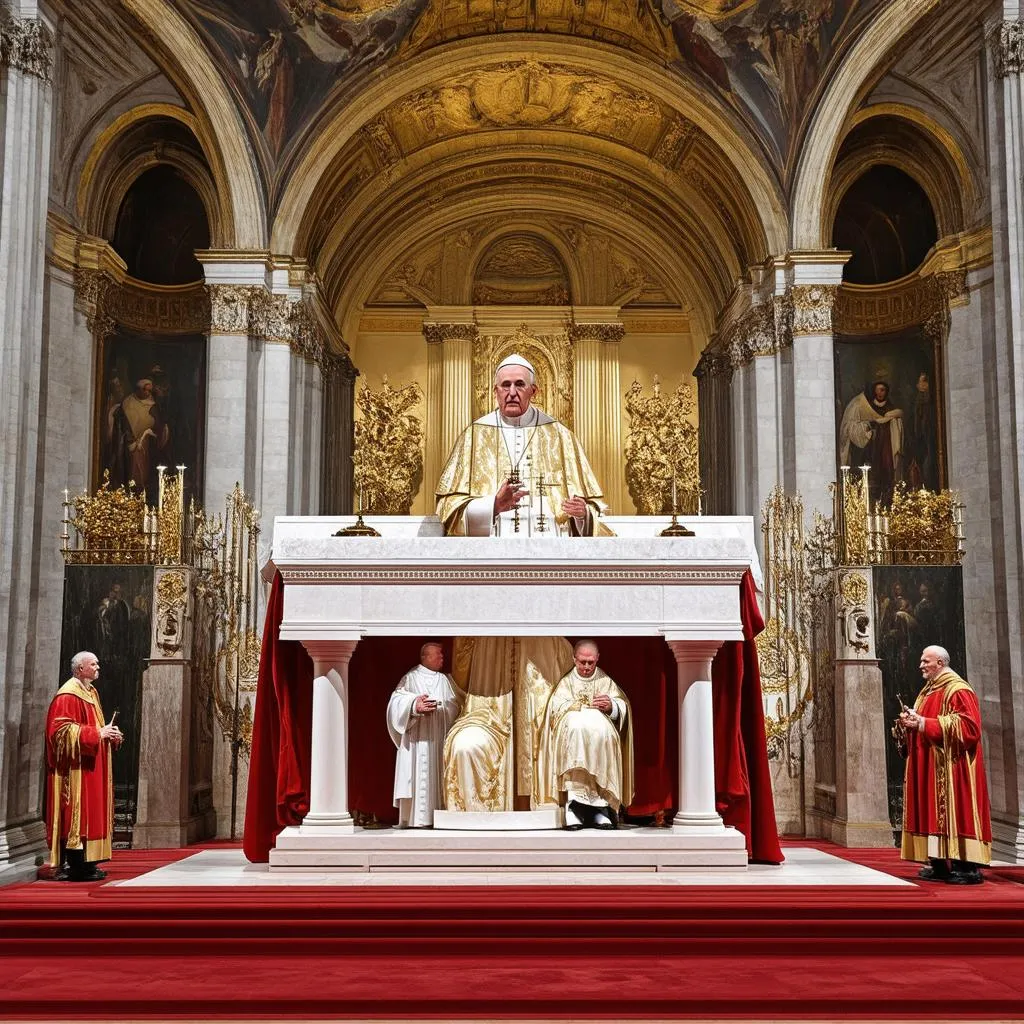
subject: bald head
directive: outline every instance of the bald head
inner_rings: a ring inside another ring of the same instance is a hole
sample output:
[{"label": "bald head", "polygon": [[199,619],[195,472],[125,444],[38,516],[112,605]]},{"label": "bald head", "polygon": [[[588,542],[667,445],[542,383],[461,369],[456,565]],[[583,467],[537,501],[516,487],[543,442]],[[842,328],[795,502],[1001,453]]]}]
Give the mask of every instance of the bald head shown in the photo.
[{"label": "bald head", "polygon": [[930,645],[923,650],[919,667],[923,677],[927,680],[932,680],[948,667],[950,659],[948,651],[943,647],[936,645]]}]

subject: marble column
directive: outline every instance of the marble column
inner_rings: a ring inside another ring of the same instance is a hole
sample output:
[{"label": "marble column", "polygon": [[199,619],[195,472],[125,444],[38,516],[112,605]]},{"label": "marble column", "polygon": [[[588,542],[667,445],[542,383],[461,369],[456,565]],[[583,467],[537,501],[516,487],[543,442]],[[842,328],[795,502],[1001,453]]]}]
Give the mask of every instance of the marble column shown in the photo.
[{"label": "marble column", "polygon": [[358,372],[346,355],[328,354],[324,360],[323,385],[323,470],[321,496],[321,515],[347,515],[353,511],[354,388]]},{"label": "marble column", "polygon": [[615,320],[575,322],[572,326],[573,366],[574,430],[603,489],[606,503],[612,513],[622,514],[625,509],[625,481],[623,473],[619,348],[625,332],[623,325]]},{"label": "marble column", "polygon": [[0,707],[7,726],[0,731],[0,882],[34,874],[36,858],[44,848],[44,830],[40,821],[39,760],[33,753],[40,749],[46,704],[53,691],[55,664],[34,665],[31,638],[34,633],[34,596],[38,591],[35,561],[43,540],[38,531],[37,507],[40,496],[40,446],[45,446],[44,405],[42,400],[45,236],[50,174],[52,115],[52,34],[34,6],[13,4],[0,29],[0,268],[0,390],[0,611]]},{"label": "marble column", "polygon": [[735,455],[733,425],[734,418],[732,397],[733,369],[729,357],[713,350],[713,344],[702,356],[694,372],[697,382],[699,417],[699,450],[701,483],[705,491],[704,512],[711,515],[732,515],[735,505],[734,492],[735,480],[743,478],[734,472]]},{"label": "marble column", "polygon": [[313,703],[311,755],[310,808],[301,826],[302,832],[329,835],[353,831],[355,826],[348,804],[348,738],[350,726],[349,684],[349,664],[358,641],[307,641],[303,642],[314,663]]},{"label": "marble column", "polygon": [[677,661],[677,712],[679,724],[679,792],[677,812],[673,821],[673,828],[723,831],[725,826],[716,809],[714,751],[714,728],[711,673],[711,664],[721,644],[717,642],[670,641],[669,645]]},{"label": "marble column", "polygon": [[[991,788],[994,856],[1024,864],[1024,694],[1019,683],[1024,676],[1024,546],[1024,374],[1024,136],[1024,14],[1019,3],[1009,0],[1003,4],[1002,19],[987,24],[992,47],[988,68],[987,137],[992,201],[993,263],[991,290],[980,273],[968,282],[986,314],[986,322],[968,327],[966,311],[951,316],[949,360],[961,360],[960,344],[967,346],[962,357],[971,364],[966,375],[956,380],[950,372],[950,485],[961,490],[975,530],[969,535],[965,565],[965,605],[980,610],[967,618],[985,620],[968,624],[970,678],[981,698]],[[967,407],[967,390],[974,381],[980,404]]]}]

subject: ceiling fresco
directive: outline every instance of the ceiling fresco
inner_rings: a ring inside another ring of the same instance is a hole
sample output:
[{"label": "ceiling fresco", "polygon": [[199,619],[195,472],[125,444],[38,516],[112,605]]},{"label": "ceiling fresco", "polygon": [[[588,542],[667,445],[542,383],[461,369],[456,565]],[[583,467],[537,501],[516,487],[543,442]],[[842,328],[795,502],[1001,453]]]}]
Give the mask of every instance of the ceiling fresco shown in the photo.
[{"label": "ceiling fresco", "polygon": [[832,60],[849,45],[870,16],[889,0],[472,0],[176,0],[203,36],[249,111],[274,163],[316,114],[330,91],[349,75],[418,53],[452,39],[508,31],[531,31],[600,39],[643,53],[711,87],[746,121],[783,177],[806,115]]}]

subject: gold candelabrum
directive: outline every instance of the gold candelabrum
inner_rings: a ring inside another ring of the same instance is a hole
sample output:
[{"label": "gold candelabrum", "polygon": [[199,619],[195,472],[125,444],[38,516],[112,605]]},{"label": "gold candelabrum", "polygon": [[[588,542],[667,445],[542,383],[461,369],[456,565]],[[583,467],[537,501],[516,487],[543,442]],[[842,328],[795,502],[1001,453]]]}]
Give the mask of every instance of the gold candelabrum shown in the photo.
[{"label": "gold candelabrum", "polygon": [[865,465],[854,470],[847,466],[840,467],[840,477],[832,487],[833,509],[831,519],[815,512],[814,529],[807,549],[819,568],[849,565],[961,565],[965,552],[964,507],[956,492],[945,490],[937,492],[897,485],[888,506],[871,501],[869,485],[870,467]]},{"label": "gold candelabrum", "polygon": [[668,535],[684,535],[676,519],[677,514],[701,515],[703,498],[699,469],[699,440],[697,426],[691,421],[696,409],[694,388],[682,380],[668,400],[663,396],[660,379],[654,376],[651,396],[646,396],[640,383],[635,379],[625,395],[625,403],[631,426],[625,448],[627,482],[639,513],[643,515],[673,514],[673,524]]},{"label": "gold candelabrum", "polygon": [[95,494],[82,493],[73,497],[67,487],[63,492],[60,542],[62,555],[67,564],[118,565],[186,565],[185,549],[188,541],[184,503],[184,465],[178,465],[172,475],[165,466],[158,466],[158,499],[155,507],[148,506],[144,492],[137,490],[134,482],[115,489],[110,488],[109,470],[104,472],[103,482]]},{"label": "gold candelabrum", "polygon": [[766,697],[766,729],[770,751],[775,758],[784,761],[791,772],[802,772],[805,717],[812,706],[814,690],[811,669],[810,640],[811,578],[808,570],[804,529],[804,506],[800,495],[788,495],[778,486],[768,496],[762,510],[762,530],[764,554],[765,629],[756,637],[763,692]]}]

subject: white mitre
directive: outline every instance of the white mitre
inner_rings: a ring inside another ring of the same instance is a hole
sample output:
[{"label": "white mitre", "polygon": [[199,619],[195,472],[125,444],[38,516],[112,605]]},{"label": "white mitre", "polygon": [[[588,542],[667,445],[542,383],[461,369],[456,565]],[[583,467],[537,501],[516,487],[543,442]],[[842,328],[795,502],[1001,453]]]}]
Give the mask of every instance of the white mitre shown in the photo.
[{"label": "white mitre", "polygon": [[535,378],[535,372],[534,368],[529,361],[519,354],[513,353],[500,363],[496,369],[495,373],[506,367],[515,366],[525,367]]}]

